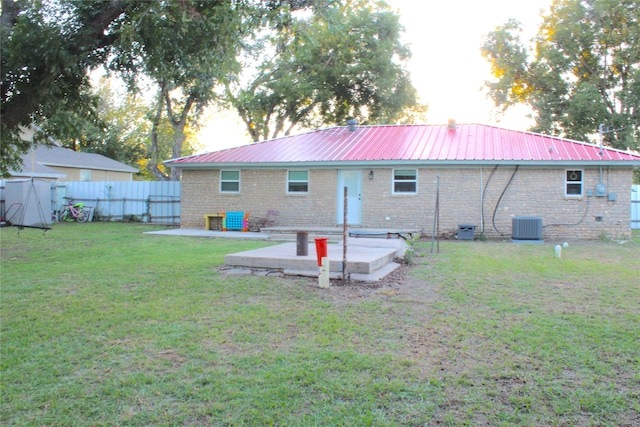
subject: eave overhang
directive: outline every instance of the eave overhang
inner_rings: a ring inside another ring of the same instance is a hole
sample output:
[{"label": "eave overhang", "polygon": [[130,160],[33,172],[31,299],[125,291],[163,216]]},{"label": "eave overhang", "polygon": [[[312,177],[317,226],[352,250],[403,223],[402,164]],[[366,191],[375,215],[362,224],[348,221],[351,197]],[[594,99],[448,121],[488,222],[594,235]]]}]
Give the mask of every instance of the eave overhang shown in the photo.
[{"label": "eave overhang", "polygon": [[595,166],[636,167],[640,166],[640,161],[600,160],[581,161],[571,160],[554,160],[536,161],[514,160],[473,160],[469,161],[451,160],[379,160],[375,161],[354,161],[292,162],[267,162],[263,163],[249,162],[183,163],[164,162],[168,167],[184,170],[238,169],[285,169],[298,168],[321,169],[370,168],[419,167],[474,167],[502,165],[507,166],[542,167],[591,167]]}]

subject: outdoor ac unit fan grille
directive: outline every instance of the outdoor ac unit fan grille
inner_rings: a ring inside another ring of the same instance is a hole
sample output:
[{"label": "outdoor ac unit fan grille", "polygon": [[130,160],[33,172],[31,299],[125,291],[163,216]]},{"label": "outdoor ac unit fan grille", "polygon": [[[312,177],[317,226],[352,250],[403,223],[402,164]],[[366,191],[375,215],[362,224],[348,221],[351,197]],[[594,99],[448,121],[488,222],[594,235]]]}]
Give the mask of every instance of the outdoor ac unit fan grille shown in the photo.
[{"label": "outdoor ac unit fan grille", "polygon": [[542,240],[542,218],[536,217],[514,217],[512,221],[512,239],[517,240]]}]

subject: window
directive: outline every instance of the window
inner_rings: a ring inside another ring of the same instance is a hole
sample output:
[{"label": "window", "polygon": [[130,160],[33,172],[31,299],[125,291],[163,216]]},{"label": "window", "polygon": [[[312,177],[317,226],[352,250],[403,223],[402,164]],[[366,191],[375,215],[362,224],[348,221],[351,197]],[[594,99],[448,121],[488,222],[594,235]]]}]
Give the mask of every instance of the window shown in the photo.
[{"label": "window", "polygon": [[583,190],[583,171],[579,170],[566,170],[566,188],[565,192],[567,196],[582,196]]},{"label": "window", "polygon": [[396,194],[417,193],[417,170],[394,170],[393,175],[393,193]]},{"label": "window", "polygon": [[309,183],[309,175],[308,171],[288,171],[287,180],[287,193],[308,193]]},{"label": "window", "polygon": [[87,182],[91,181],[91,175],[92,177],[91,170],[81,169],[79,173],[81,182]]},{"label": "window", "polygon": [[233,171],[221,171],[220,180],[220,192],[225,193],[240,193],[240,171],[237,170]]}]

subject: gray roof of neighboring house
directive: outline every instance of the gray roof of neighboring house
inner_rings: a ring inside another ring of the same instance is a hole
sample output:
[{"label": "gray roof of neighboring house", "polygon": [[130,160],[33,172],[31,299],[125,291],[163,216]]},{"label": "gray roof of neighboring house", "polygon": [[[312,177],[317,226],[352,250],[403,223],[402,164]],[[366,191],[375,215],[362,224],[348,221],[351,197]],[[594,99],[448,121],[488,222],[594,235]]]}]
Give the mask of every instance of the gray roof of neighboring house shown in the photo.
[{"label": "gray roof of neighboring house", "polygon": [[24,166],[20,174],[23,175],[32,171],[37,174],[36,164],[40,170],[48,169],[52,173],[60,173],[48,167],[62,167],[113,171],[118,172],[135,173],[139,170],[137,169],[99,154],[78,152],[63,147],[39,145],[22,156]]},{"label": "gray roof of neighboring house", "polygon": [[35,161],[31,162],[30,157],[23,156],[23,167],[21,171],[10,171],[10,174],[15,177],[25,177],[48,178],[52,178],[56,179],[61,178],[65,178],[67,175],[57,170],[39,163]]}]

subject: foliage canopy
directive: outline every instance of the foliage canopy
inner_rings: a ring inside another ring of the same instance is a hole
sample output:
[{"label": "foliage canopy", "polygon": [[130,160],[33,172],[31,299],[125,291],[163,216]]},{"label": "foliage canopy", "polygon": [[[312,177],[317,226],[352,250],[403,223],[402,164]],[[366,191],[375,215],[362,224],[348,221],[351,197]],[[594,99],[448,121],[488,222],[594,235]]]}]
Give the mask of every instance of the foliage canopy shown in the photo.
[{"label": "foliage canopy", "polygon": [[390,10],[386,3],[361,0],[332,1],[312,8],[313,14],[283,8],[272,14],[260,33],[253,39],[245,61],[248,70],[256,70],[252,75],[242,75],[226,84],[227,102],[237,110],[253,140],[257,141],[288,134],[296,127],[316,128],[325,125],[343,125],[347,119],[354,119],[361,123],[394,123],[405,109],[418,106],[416,93],[403,63],[410,57],[410,50],[399,40],[402,30],[398,15]]},{"label": "foliage canopy", "polygon": [[[417,104],[414,90],[403,64],[411,52],[400,41],[399,17],[382,1],[362,0],[232,1],[172,0],[160,2],[144,2],[137,0],[51,0],[46,2],[26,0],[2,0],[2,107],[0,169],[1,174],[20,167],[20,157],[34,141],[23,141],[19,131],[35,121],[45,134],[78,149],[129,157],[129,163],[140,161],[140,148],[141,126],[124,138],[116,138],[113,127],[127,132],[122,119],[123,111],[117,111],[91,88],[89,72],[99,67],[124,78],[131,95],[141,91],[140,80],[152,83],[147,98],[155,100],[151,112],[142,116],[135,105],[131,120],[136,122],[143,116],[148,120],[148,172],[160,180],[169,178],[159,165],[166,157],[167,138],[171,140],[170,159],[189,153],[188,133],[198,127],[203,109],[215,102],[229,103],[239,112],[254,140],[289,132],[295,126],[319,126],[325,124],[343,124],[348,117],[364,123],[388,123],[399,120],[410,120],[411,113],[424,113],[426,106]],[[248,81],[249,69],[255,71]]]},{"label": "foliage canopy", "polygon": [[600,124],[604,124],[604,139],[606,144],[619,149],[638,149],[640,138],[640,0],[554,0],[550,9],[545,16],[531,47],[520,39],[521,25],[512,19],[489,34],[481,50],[491,65],[494,79],[486,83],[491,98],[502,111],[515,104],[527,104],[534,110],[536,123],[532,130],[559,135],[579,140],[588,140],[596,137]]},{"label": "foliage canopy", "polygon": [[[136,2],[121,0],[93,2],[75,2],[64,0],[48,2],[35,2],[23,0],[2,0],[2,15],[0,19],[1,39],[1,81],[0,136],[3,142],[0,149],[0,174],[5,175],[9,168],[20,168],[20,155],[29,148],[31,141],[24,141],[20,136],[21,129],[36,121],[49,135],[60,138],[73,128],[73,120],[65,120],[60,111],[86,112],[93,104],[88,98],[89,88],[87,70],[107,60],[112,42],[117,36],[111,26],[114,21],[131,15],[136,8]],[[52,119],[54,123],[47,123],[47,119]]]}]

